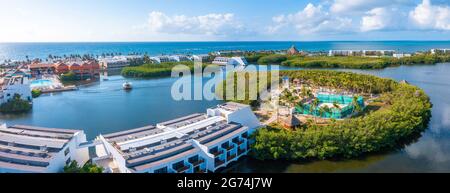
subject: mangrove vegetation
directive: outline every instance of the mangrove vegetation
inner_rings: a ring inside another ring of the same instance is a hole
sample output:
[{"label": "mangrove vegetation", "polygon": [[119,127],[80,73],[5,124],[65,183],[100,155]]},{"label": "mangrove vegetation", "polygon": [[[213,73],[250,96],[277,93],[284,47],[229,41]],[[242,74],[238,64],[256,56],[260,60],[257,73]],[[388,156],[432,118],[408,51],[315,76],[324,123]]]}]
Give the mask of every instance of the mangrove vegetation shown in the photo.
[{"label": "mangrove vegetation", "polygon": [[380,95],[380,100],[384,104],[383,108],[365,113],[364,115],[337,121],[332,119],[329,124],[321,125],[309,123],[295,130],[287,130],[276,124],[268,126],[257,131],[253,136],[255,142],[252,146],[252,154],[255,158],[263,160],[270,159],[301,160],[357,157],[367,153],[377,152],[401,146],[425,130],[430,119],[432,105],[429,98],[422,89],[412,85],[400,83],[390,79],[386,79],[373,76],[346,72],[328,71],[307,71],[281,71],[281,75],[299,79],[313,85],[348,90],[363,93]]}]

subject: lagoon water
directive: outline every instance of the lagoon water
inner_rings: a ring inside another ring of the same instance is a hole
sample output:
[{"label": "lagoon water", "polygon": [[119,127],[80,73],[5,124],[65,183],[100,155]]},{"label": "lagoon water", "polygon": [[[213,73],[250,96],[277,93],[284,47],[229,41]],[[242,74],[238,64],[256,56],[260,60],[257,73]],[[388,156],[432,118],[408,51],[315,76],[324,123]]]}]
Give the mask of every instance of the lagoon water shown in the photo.
[{"label": "lagoon water", "polygon": [[[205,112],[206,108],[214,106],[221,103],[221,101],[174,101],[171,96],[171,87],[176,78],[163,78],[146,80],[130,79],[135,88],[129,92],[122,91],[122,83],[126,81],[122,76],[109,76],[107,81],[103,81],[84,86],[76,91],[43,95],[34,100],[33,112],[27,114],[17,115],[0,115],[0,121],[9,124],[25,124],[49,127],[84,129],[90,139],[101,133],[109,133],[153,124],[197,112]],[[405,80],[424,89],[431,98],[433,104],[432,117],[429,127],[418,140],[401,149],[393,151],[351,160],[339,161],[318,161],[303,163],[296,163],[280,161],[258,161],[246,157],[228,168],[223,172],[450,172],[450,64],[438,64],[436,65],[404,66],[379,70],[349,70],[360,73],[364,73],[401,80]],[[39,55],[46,56],[55,47],[50,46],[46,49],[28,48],[23,52],[23,48],[14,48],[22,51],[17,53],[13,50],[9,50],[7,55]],[[411,47],[398,45],[393,43],[392,47],[398,46],[398,49],[424,50],[433,47],[443,46],[450,47],[450,42],[430,43],[416,43]],[[261,42],[254,45],[245,44],[240,47],[223,47],[219,46],[214,49],[238,49],[247,46],[261,48]],[[283,42],[277,47],[267,47],[267,49],[282,49],[292,44],[290,42]],[[364,43],[353,43],[348,49],[365,46]],[[0,44],[0,58],[5,55],[5,46]],[[334,42],[325,44],[337,45],[350,43]],[[374,45],[388,45],[392,43],[378,42]],[[64,49],[67,54],[71,50],[70,46]],[[299,43],[299,45],[309,45],[306,43]],[[88,50],[96,49],[89,46]],[[327,49],[318,47],[314,49]],[[80,52],[84,48],[78,48]]]}]

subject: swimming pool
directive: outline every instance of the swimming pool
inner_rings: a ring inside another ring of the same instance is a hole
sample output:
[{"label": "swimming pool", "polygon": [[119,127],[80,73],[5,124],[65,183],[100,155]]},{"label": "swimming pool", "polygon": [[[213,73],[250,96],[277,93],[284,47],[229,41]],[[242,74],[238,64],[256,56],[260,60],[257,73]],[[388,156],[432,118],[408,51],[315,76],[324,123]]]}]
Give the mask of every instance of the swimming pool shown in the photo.
[{"label": "swimming pool", "polygon": [[30,87],[33,88],[45,87],[54,85],[54,84],[51,80],[45,79],[38,79],[40,80],[35,80],[31,81],[31,83]]},{"label": "swimming pool", "polygon": [[[320,101],[317,107],[313,107],[311,103],[305,104],[300,104],[295,107],[295,111],[300,114],[308,115],[312,115],[317,117],[328,118],[338,119],[342,119],[349,116],[349,115],[353,114],[356,108],[355,104],[358,103],[359,107],[363,108],[365,107],[364,98],[360,96],[356,98],[355,102],[353,96],[338,95],[330,94],[318,94],[316,98]],[[322,111],[324,106],[328,106],[329,111],[327,112]]]}]

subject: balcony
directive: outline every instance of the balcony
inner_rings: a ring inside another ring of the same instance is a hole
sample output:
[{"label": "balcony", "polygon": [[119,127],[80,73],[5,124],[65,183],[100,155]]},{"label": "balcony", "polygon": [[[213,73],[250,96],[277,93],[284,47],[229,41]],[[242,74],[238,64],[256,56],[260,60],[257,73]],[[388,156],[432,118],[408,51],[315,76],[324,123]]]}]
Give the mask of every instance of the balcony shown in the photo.
[{"label": "balcony", "polygon": [[246,149],[243,149],[239,148],[237,152],[238,154],[239,155],[240,155],[246,152]]},{"label": "balcony", "polygon": [[226,149],[228,151],[232,150],[235,146],[236,145],[230,145],[226,147],[223,148]]},{"label": "balcony", "polygon": [[219,151],[212,152],[210,153],[217,157],[218,156],[224,153],[224,151],[222,150],[217,150]]},{"label": "balcony", "polygon": [[235,141],[232,141],[239,146],[243,144],[245,141],[243,140],[239,140]]},{"label": "balcony", "polygon": [[202,168],[198,166],[199,167],[194,167],[193,172],[194,173],[206,173],[207,172],[206,169],[202,169]]},{"label": "balcony", "polygon": [[219,166],[223,165],[225,162],[219,159],[217,160],[215,160],[215,167],[217,168]]},{"label": "balcony", "polygon": [[230,161],[234,159],[235,157],[236,159],[236,155],[234,154],[230,155],[227,156],[227,161]]},{"label": "balcony", "polygon": [[185,166],[180,167],[178,168],[174,168],[175,171],[177,171],[177,173],[183,173],[187,170],[191,168],[190,167],[185,165]]},{"label": "balcony", "polygon": [[190,162],[194,167],[199,165],[205,162],[204,159],[200,159]]}]

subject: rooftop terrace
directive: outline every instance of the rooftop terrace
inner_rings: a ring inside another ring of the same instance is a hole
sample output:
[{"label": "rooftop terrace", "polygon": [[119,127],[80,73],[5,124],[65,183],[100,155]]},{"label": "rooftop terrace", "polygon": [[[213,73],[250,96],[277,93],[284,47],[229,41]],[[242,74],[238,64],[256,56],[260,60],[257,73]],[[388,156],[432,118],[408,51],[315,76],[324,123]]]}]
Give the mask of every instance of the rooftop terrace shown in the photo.
[{"label": "rooftop terrace", "polygon": [[[193,154],[199,150],[194,147],[191,141],[193,139],[198,140],[202,144],[218,142],[218,140],[224,140],[223,137],[238,130],[244,130],[247,128],[235,123],[228,123],[224,117],[218,116],[207,117],[207,115],[198,113],[157,124],[159,126],[148,126],[127,131],[110,134],[104,136],[106,140],[114,146],[125,159],[127,167],[135,171],[139,171],[156,166],[160,163],[167,163],[187,155]],[[231,109],[241,108],[239,106],[232,104],[225,106]]]},{"label": "rooftop terrace", "polygon": [[62,150],[65,146],[79,130],[56,129],[18,125],[7,127],[4,125],[0,125],[0,167],[5,168],[13,168],[26,171],[43,172],[54,155]]}]

